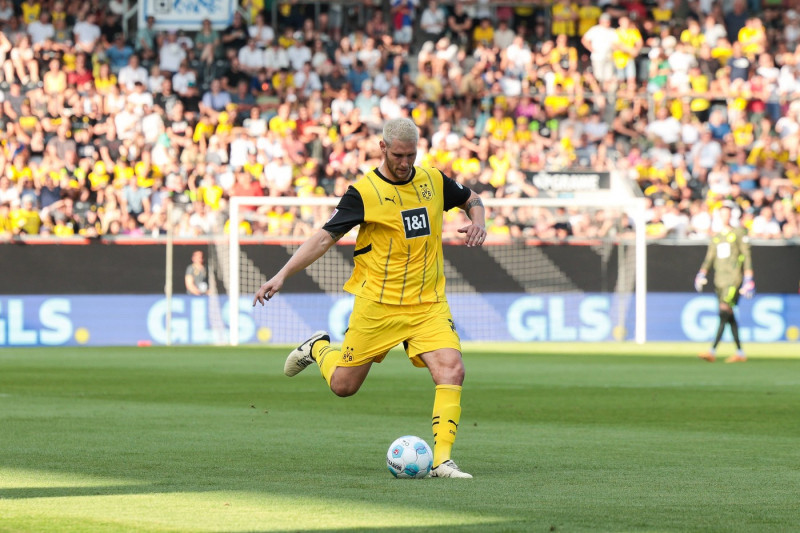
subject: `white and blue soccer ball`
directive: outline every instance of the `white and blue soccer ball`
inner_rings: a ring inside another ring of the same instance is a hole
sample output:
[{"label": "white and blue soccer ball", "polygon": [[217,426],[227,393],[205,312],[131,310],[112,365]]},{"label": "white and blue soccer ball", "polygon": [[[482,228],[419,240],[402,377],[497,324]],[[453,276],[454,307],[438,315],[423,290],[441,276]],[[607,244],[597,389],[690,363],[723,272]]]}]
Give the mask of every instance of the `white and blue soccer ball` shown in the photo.
[{"label": "white and blue soccer ball", "polygon": [[422,439],[415,436],[404,436],[395,440],[388,449],[387,456],[387,466],[392,475],[398,478],[424,478],[429,474],[432,467],[433,455],[430,446]]}]

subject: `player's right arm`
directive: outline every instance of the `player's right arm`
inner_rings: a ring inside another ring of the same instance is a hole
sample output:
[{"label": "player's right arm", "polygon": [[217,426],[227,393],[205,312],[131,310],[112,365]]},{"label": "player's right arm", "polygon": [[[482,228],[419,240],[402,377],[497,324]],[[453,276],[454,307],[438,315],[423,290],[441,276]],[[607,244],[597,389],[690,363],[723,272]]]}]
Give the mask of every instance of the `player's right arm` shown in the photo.
[{"label": "player's right arm", "polygon": [[715,258],[716,254],[716,246],[712,239],[708,246],[706,254],[702,264],[701,265],[700,270],[703,274],[707,274],[711,267]]},{"label": "player's right arm", "polygon": [[337,207],[326,224],[303,243],[276,275],[261,286],[254,297],[253,306],[257,303],[263,304],[274,296],[282,287],[286,279],[309,266],[323,255],[345,234],[364,221],[364,206],[362,198],[356,189],[352,185],[342,197]]},{"label": "player's right arm", "polygon": [[716,248],[712,238],[712,240],[709,244],[704,260],[695,278],[694,285],[696,291],[700,293],[707,282],[707,274],[714,260],[716,252]]},{"label": "player's right arm", "polygon": [[274,296],[282,287],[286,279],[309,266],[327,252],[330,247],[336,242],[329,232],[320,229],[303,243],[279,272],[269,280],[263,284],[256,294],[253,303],[253,307],[258,303],[263,304]]}]

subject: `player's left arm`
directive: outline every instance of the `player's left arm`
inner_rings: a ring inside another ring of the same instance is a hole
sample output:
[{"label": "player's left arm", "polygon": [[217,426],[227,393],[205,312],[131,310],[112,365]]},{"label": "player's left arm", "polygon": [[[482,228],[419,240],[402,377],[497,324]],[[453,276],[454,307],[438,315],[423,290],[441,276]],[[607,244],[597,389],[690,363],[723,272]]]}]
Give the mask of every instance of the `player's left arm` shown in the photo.
[{"label": "player's left arm", "polygon": [[753,277],[753,272],[751,251],[750,240],[746,229],[742,229],[739,236],[740,244],[740,252],[743,258],[743,273],[745,277]]},{"label": "player's left arm", "polygon": [[446,211],[454,207],[458,207],[465,211],[472,223],[457,230],[465,235],[465,242],[467,246],[478,246],[482,245],[486,237],[485,222],[485,211],[482,200],[475,192],[466,187],[442,173],[443,201],[443,209]]},{"label": "player's left arm", "polygon": [[742,259],[743,277],[743,281],[739,293],[748,298],[752,298],[755,293],[754,272],[753,273],[751,250],[749,237],[747,234],[747,230],[743,229],[739,235],[739,246]]},{"label": "player's left arm", "polygon": [[464,232],[467,246],[478,246],[482,245],[486,238],[485,221],[485,209],[482,200],[475,192],[470,190],[470,195],[466,202],[459,207],[466,212],[472,223],[469,225],[458,229],[459,234]]}]

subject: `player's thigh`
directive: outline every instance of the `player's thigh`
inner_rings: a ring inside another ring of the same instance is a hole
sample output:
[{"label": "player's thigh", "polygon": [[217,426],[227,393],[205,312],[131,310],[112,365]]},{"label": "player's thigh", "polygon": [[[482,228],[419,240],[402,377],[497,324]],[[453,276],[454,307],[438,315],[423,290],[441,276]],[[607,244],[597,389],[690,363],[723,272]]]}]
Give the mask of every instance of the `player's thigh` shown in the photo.
[{"label": "player's thigh", "polygon": [[332,374],[330,384],[331,390],[340,396],[349,396],[355,394],[360,388],[367,376],[372,364],[371,360],[358,366],[337,366]]},{"label": "player's thigh", "polygon": [[733,308],[738,303],[739,295],[739,283],[724,283],[715,287],[716,292],[720,306],[724,305]]},{"label": "player's thigh", "polygon": [[373,362],[381,362],[389,350],[405,340],[405,330],[404,317],[396,312],[393,308],[398,307],[387,305],[357,297],[350,318],[341,349],[342,355],[338,367],[352,367],[364,365]]},{"label": "player's thigh", "polygon": [[433,351],[423,353],[418,356],[424,363],[427,366],[433,380],[436,385],[448,384],[455,385],[462,385],[464,380],[465,372],[461,352],[453,348],[440,348]]},{"label": "player's thigh", "polygon": [[411,306],[409,313],[411,322],[410,327],[410,333],[404,345],[409,358],[415,366],[422,367],[427,365],[419,355],[444,349],[451,349],[458,352],[460,358],[461,348],[460,340],[447,302],[438,302],[436,303]]}]

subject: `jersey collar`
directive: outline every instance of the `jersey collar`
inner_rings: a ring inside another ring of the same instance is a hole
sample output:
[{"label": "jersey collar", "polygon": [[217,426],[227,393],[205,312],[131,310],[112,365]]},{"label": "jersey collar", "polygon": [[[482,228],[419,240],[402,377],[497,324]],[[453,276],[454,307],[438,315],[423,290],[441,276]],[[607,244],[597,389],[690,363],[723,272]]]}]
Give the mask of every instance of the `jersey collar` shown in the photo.
[{"label": "jersey collar", "polygon": [[379,178],[388,183],[392,185],[404,185],[410,183],[415,178],[416,172],[416,166],[412,166],[412,171],[410,176],[407,180],[400,182],[394,182],[385,177],[380,171],[378,167],[374,168],[374,172]]}]

